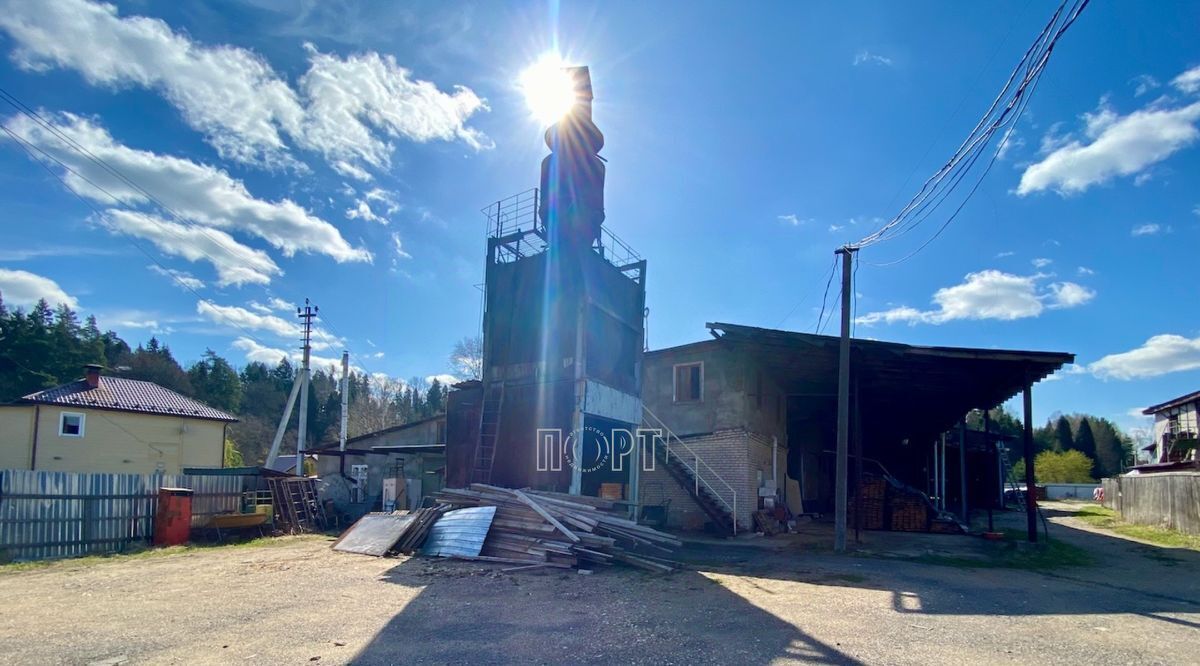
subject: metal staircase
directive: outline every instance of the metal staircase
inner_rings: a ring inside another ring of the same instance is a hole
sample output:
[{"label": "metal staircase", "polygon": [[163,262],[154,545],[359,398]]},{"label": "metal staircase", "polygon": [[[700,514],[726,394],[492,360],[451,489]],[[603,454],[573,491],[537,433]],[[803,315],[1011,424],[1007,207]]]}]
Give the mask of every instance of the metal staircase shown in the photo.
[{"label": "metal staircase", "polygon": [[739,528],[738,517],[737,491],[691,448],[678,437],[650,410],[644,406],[644,428],[661,431],[661,445],[655,446],[655,458],[663,464],[669,475],[677,481],[706,513],[719,530],[737,534]]},{"label": "metal staircase", "polygon": [[487,387],[484,392],[484,397],[480,415],[479,443],[476,449],[471,475],[471,482],[490,484],[494,463],[496,446],[499,435],[501,414],[503,405],[504,391],[504,384],[500,382]]}]

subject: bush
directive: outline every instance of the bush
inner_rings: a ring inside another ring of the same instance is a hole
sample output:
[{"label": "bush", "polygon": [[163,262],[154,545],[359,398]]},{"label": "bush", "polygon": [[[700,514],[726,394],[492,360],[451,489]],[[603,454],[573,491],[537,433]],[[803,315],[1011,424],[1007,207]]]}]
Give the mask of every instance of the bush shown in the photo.
[{"label": "bush", "polygon": [[1059,453],[1048,450],[1037,455],[1035,459],[1035,475],[1038,483],[1091,483],[1095,480],[1092,475],[1093,465],[1093,460],[1078,450],[1070,450]]}]

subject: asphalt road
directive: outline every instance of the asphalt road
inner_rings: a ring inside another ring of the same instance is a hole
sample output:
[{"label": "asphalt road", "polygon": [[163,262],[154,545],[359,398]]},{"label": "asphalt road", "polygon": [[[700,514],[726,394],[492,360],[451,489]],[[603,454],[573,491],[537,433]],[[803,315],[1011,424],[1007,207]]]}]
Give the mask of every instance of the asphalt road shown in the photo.
[{"label": "asphalt road", "polygon": [[500,566],[445,561],[380,559],[331,552],[327,540],[285,539],[264,547],[216,548],[183,554],[128,558],[85,564],[65,562],[34,570],[0,572],[0,663],[26,664],[151,663],[223,664],[616,663],[691,664],[837,663],[906,664],[959,663],[1196,663],[1200,650],[1200,593],[1195,582],[1200,553],[1156,548],[1083,529],[1066,515],[1055,515],[1055,534],[1089,548],[1097,565],[1042,573],[997,569],[974,569],[814,552],[783,541],[782,549],[742,546],[699,549],[689,570],[665,577],[616,568],[585,575],[572,572],[499,572]]}]

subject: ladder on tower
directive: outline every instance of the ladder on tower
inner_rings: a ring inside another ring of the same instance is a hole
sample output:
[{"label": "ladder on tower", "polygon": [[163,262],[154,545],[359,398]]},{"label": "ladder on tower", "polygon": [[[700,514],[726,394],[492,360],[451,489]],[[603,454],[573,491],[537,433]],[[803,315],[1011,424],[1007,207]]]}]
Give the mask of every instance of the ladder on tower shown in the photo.
[{"label": "ladder on tower", "polygon": [[479,443],[476,450],[474,463],[471,475],[471,482],[490,484],[494,465],[496,447],[500,431],[500,425],[504,394],[504,384],[501,382],[485,388],[480,417]]}]

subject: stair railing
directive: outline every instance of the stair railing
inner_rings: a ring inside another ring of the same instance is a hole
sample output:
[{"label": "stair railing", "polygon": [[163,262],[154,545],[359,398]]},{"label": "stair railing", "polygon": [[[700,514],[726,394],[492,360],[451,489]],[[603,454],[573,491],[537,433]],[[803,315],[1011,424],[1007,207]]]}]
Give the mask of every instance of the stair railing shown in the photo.
[{"label": "stair railing", "polygon": [[[708,489],[730,514],[735,535],[738,529],[737,493],[733,486],[722,477],[690,447],[674,434],[668,426],[647,407],[643,405],[647,425],[652,429],[660,430],[663,434],[663,440],[667,461],[673,457],[693,475],[695,496],[699,496],[701,484]],[[724,491],[719,491],[705,476],[712,478],[715,483],[723,487]]]}]

